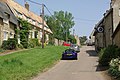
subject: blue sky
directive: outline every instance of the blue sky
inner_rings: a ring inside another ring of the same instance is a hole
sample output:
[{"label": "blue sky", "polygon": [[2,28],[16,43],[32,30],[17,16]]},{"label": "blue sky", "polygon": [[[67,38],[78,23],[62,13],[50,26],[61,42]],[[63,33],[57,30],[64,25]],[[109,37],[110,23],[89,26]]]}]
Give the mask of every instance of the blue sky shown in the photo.
[{"label": "blue sky", "polygon": [[[39,4],[43,3],[47,6],[51,13],[53,13],[55,11],[59,11],[61,10],[71,12],[74,17],[75,25],[71,30],[71,32],[74,28],[75,30],[75,34],[79,36],[89,36],[93,29],[95,25],[103,16],[103,15],[107,9],[109,9],[110,4],[110,0],[31,0],[39,3],[41,3]],[[40,14],[41,6],[39,6],[30,2],[28,2],[30,5],[30,10],[34,12],[39,15]],[[24,5],[24,0],[14,0],[17,2],[22,5]],[[50,15],[47,11],[48,10],[45,10],[45,14],[49,14]]]}]

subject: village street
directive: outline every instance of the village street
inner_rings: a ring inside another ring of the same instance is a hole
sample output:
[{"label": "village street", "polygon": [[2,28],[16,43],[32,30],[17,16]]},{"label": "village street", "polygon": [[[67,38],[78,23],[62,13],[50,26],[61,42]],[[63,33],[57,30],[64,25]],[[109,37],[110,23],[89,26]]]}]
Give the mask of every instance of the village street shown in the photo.
[{"label": "village street", "polygon": [[33,79],[34,80],[112,80],[107,78],[103,72],[98,70],[97,68],[98,62],[97,63],[98,59],[98,58],[94,50],[94,47],[92,46],[84,46],[81,48],[81,52],[79,53],[78,54],[78,60],[62,60],[51,69],[46,72],[43,73],[38,75],[38,76]]}]

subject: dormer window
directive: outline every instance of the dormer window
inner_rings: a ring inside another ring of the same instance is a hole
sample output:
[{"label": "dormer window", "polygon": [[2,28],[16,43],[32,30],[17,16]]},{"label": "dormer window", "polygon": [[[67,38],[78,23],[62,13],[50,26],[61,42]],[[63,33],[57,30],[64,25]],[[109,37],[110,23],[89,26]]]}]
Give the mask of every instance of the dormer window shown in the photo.
[{"label": "dormer window", "polygon": [[4,12],[4,17],[3,21],[5,24],[9,24],[10,15],[8,13]]}]

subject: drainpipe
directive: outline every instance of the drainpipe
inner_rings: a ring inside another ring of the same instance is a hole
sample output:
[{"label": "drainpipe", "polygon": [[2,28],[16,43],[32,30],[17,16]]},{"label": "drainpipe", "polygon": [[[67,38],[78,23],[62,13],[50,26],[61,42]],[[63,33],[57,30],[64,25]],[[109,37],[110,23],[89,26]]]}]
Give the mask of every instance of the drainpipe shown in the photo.
[{"label": "drainpipe", "polygon": [[[112,28],[112,35],[113,33],[113,8],[111,8],[112,10],[111,18]],[[113,38],[111,34],[112,42],[112,46],[114,43],[113,42]]]}]

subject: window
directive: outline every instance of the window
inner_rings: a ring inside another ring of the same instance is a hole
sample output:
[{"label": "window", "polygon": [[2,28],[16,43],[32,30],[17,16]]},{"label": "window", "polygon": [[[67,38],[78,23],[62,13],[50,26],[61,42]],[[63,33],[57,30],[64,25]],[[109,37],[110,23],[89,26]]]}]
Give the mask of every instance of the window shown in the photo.
[{"label": "window", "polygon": [[40,38],[42,38],[42,31],[40,31]]},{"label": "window", "polygon": [[9,24],[10,15],[8,13],[4,12],[5,18],[4,17],[3,21],[5,24]]},{"label": "window", "polygon": [[2,40],[8,40],[8,32],[4,31],[4,39]]}]

